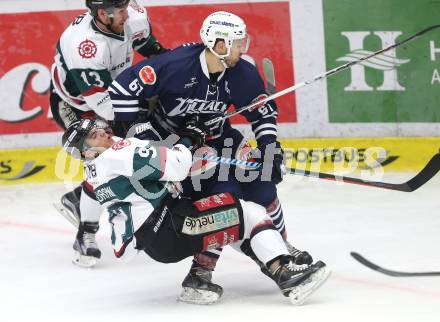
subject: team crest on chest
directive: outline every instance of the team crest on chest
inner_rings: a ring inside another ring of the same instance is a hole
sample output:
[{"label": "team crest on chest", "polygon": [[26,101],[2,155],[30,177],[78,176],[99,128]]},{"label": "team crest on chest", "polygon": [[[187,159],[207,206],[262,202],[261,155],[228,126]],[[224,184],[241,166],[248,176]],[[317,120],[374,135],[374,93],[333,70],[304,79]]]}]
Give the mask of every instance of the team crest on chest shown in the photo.
[{"label": "team crest on chest", "polygon": [[120,150],[132,144],[131,143],[129,140],[125,140],[123,139],[117,142],[118,143],[113,144],[111,148],[116,151],[119,150]]},{"label": "team crest on chest", "polygon": [[155,71],[153,67],[146,65],[148,66],[144,66],[139,72],[139,76],[142,82],[146,85],[154,85],[156,81],[157,77]]},{"label": "team crest on chest", "polygon": [[93,41],[86,39],[79,44],[78,49],[79,55],[83,58],[91,58],[95,57],[97,51],[97,47],[95,43]]}]

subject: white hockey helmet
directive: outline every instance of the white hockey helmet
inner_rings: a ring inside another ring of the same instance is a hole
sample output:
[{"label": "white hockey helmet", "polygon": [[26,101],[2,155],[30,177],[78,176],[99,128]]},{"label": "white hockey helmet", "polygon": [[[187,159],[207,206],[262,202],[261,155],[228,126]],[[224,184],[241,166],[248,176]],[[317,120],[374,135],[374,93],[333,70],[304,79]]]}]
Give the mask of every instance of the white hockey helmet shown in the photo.
[{"label": "white hockey helmet", "polygon": [[[243,40],[243,44],[240,48],[241,53],[246,53],[249,47],[250,39],[247,33],[245,22],[237,15],[223,11],[219,11],[211,14],[204,20],[200,33],[201,38],[205,46],[219,58],[223,59],[229,56],[230,52],[235,40]],[[224,55],[217,54],[213,49],[218,39],[224,40],[228,52]]]}]

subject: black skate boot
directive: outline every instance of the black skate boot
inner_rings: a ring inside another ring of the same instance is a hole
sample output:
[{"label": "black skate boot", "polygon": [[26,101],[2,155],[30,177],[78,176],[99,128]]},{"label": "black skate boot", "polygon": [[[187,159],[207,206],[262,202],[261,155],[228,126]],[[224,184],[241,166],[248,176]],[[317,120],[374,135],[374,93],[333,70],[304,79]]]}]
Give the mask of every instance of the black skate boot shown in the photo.
[{"label": "black skate boot", "polygon": [[[300,265],[309,265],[313,263],[312,256],[307,252],[298,250],[287,241],[284,241],[289,252],[293,259],[295,264]],[[241,249],[245,255],[249,256],[260,268],[261,272],[267,276],[272,279],[273,277],[264,263],[259,260],[251,249],[249,240],[245,240],[241,245]]]},{"label": "black skate boot", "polygon": [[217,302],[223,294],[223,290],[221,286],[218,285],[211,282],[212,278],[212,271],[205,268],[195,263],[194,262],[190,270],[190,271],[182,283],[183,288],[181,293],[178,299],[181,301],[194,304],[211,304]]},{"label": "black skate boot", "polygon": [[101,252],[99,249],[95,239],[95,235],[99,228],[99,222],[81,222],[79,226],[78,232],[73,247],[74,251],[75,251],[73,260],[74,264],[84,267],[93,267],[96,263],[96,259],[99,259],[101,256]]},{"label": "black skate boot", "polygon": [[76,227],[78,227],[81,219],[80,206],[80,201],[82,186],[79,186],[72,191],[65,194],[61,197],[61,204],[54,204],[55,208],[59,211],[61,215],[67,219],[70,223]]},{"label": "black skate boot", "polygon": [[291,256],[286,256],[281,258],[279,267],[273,272],[272,277],[281,290],[283,295],[290,298],[293,305],[300,305],[306,301],[309,296],[323,284],[330,275],[330,271],[322,261],[319,261],[311,265],[299,265],[295,264]]},{"label": "black skate boot", "polygon": [[286,240],[284,242],[288,250],[289,254],[293,257],[295,264],[300,265],[307,264],[305,265],[310,265],[313,263],[313,259],[311,255],[306,251],[302,251],[296,248]]}]

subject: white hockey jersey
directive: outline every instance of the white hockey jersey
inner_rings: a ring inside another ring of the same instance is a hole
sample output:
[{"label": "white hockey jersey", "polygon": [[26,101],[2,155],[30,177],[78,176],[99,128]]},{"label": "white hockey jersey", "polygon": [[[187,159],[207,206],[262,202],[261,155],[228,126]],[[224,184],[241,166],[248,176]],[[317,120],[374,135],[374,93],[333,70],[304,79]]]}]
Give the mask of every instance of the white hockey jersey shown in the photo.
[{"label": "white hockey jersey", "polygon": [[136,243],[134,233],[145,221],[152,212],[160,206],[162,201],[168,193],[166,182],[181,181],[187,177],[192,163],[192,154],[183,144],[174,145],[173,149],[151,146],[149,141],[140,140],[135,138],[123,139],[114,137],[117,142],[95,159],[85,164],[86,180],[93,187],[97,200],[108,210],[110,223],[112,227],[112,242],[115,254],[118,258],[125,254],[128,246],[128,253],[135,254],[135,248]]},{"label": "white hockey jersey", "polygon": [[114,120],[114,115],[107,89],[112,80],[124,70],[132,65],[135,50],[140,51],[148,42],[151,32],[146,9],[131,2],[127,9],[129,17],[124,26],[124,35],[118,35],[101,31],[97,26],[93,18],[88,12],[78,16],[64,32],[59,40],[54,63],[52,67],[52,81],[57,94],[65,101],[76,108],[85,111],[93,110],[97,115],[107,120]]}]

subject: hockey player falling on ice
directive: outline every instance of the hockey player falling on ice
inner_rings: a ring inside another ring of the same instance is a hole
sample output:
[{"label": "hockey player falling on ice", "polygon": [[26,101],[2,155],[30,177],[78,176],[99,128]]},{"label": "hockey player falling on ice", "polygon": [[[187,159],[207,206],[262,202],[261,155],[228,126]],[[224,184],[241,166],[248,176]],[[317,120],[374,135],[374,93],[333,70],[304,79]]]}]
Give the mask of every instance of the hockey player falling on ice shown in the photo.
[{"label": "hockey player falling on ice", "polygon": [[[122,139],[112,136],[106,129],[100,128],[95,121],[86,119],[73,123],[65,132],[62,139],[64,149],[73,156],[85,160],[87,182],[92,185],[98,200],[107,209],[112,230],[111,236],[114,252],[117,257],[130,256],[142,250],[158,262],[173,263],[200,252],[230,244],[238,246],[246,239],[256,257],[264,264],[283,294],[291,299],[292,303],[297,305],[303,303],[311,293],[321,285],[329,275],[329,270],[323,262],[319,261],[311,265],[297,265],[263,207],[251,202],[240,200],[230,193],[215,194],[194,202],[185,199],[173,198],[167,188],[175,182],[183,181],[188,174],[192,163],[191,151],[202,145],[205,140],[205,132],[193,124],[182,125],[180,132],[180,140],[170,148],[134,138]],[[216,293],[207,292],[199,298],[205,304],[215,302],[220,296]]]},{"label": "hockey player falling on ice", "polygon": [[[79,15],[66,29],[57,43],[55,61],[52,67],[52,80],[50,102],[51,108],[54,118],[58,125],[65,129],[73,122],[83,118],[97,118],[107,121],[113,121],[114,115],[107,89],[114,78],[132,64],[135,50],[143,56],[148,56],[162,53],[164,49],[151,33],[151,28],[145,9],[137,5],[136,1],[122,0],[85,0],[89,12]],[[79,226],[74,246],[75,252],[75,263],[87,266],[92,265],[96,261],[92,258],[84,264],[79,261],[80,255],[88,255],[95,258],[100,258],[100,253],[94,237],[98,228],[99,216],[102,210],[96,201],[93,192],[84,184],[63,196],[61,202],[63,207],[61,211]]]},{"label": "hockey player falling on ice", "polygon": [[[157,95],[159,99],[158,106],[148,118],[156,130],[165,138],[170,132],[175,133],[189,120],[197,116],[200,122],[204,122],[224,114],[231,103],[239,108],[263,97],[267,97],[262,79],[254,65],[240,58],[248,49],[250,42],[244,21],[236,15],[225,12],[215,12],[204,20],[200,33],[203,44],[188,44],[156,57],[143,61],[120,74],[109,88],[116,120],[130,124],[139,119],[139,112],[146,99]],[[258,108],[243,113],[252,126],[260,153],[260,160],[266,162],[262,172],[251,182],[241,182],[235,175],[235,167],[226,168],[226,173],[220,173],[221,167],[217,167],[217,173],[202,181],[202,189],[193,189],[189,180],[184,185],[183,192],[193,198],[201,198],[207,193],[231,192],[245,200],[252,201],[264,207],[284,240],[287,238],[281,205],[278,200],[276,186],[282,179],[282,166],[283,160],[277,139],[277,106],[273,100]],[[218,123],[211,127],[206,144],[224,157],[229,157],[240,154],[243,138],[239,131],[231,127],[229,120]],[[221,292],[221,287],[211,282],[211,273],[222,249],[216,249],[196,256],[189,274],[183,283],[183,287],[208,288]],[[307,252],[296,249],[285,241],[297,264],[310,264],[313,260]],[[232,149],[232,154],[226,155],[221,152]]]}]

